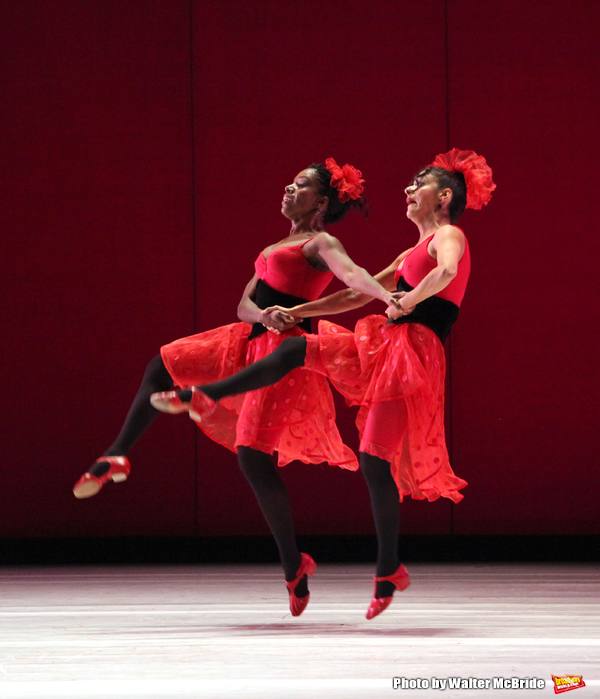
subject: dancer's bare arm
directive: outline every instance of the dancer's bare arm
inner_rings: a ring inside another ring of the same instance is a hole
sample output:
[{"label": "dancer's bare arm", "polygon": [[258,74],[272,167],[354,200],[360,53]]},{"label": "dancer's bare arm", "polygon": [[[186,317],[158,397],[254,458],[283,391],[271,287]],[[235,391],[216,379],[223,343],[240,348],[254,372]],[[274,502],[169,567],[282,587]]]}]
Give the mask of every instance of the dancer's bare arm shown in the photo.
[{"label": "dancer's bare arm", "polygon": [[[265,310],[278,309],[287,313],[295,318],[299,318],[338,314],[364,306],[375,298],[374,296],[349,288],[334,293],[323,298],[287,309],[280,307],[274,307]],[[408,253],[410,249],[402,253],[386,268],[373,277],[387,292],[392,292],[395,288],[394,278],[396,267]],[[394,291],[393,298],[400,298],[399,294]]]},{"label": "dancer's bare arm", "polygon": [[306,257],[318,261],[327,266],[336,277],[354,291],[382,301],[387,305],[395,302],[389,290],[384,287],[363,268],[355,264],[353,260],[348,256],[340,241],[326,232],[321,232],[305,244],[304,253]]},{"label": "dancer's bare arm", "polygon": [[445,225],[438,229],[430,244],[431,250],[437,261],[436,267],[427,274],[415,288],[404,295],[400,302],[403,311],[392,308],[388,308],[388,316],[392,318],[399,317],[415,307],[420,302],[438,293],[448,285],[456,275],[458,270],[458,264],[465,250],[465,240],[463,232],[455,226]]},{"label": "dancer's bare arm", "polygon": [[279,333],[284,332],[295,326],[299,321],[286,313],[282,313],[276,306],[263,312],[256,304],[253,299],[255,297],[258,279],[256,273],[246,286],[239,304],[237,313],[240,320],[249,324],[261,323],[270,330]]}]

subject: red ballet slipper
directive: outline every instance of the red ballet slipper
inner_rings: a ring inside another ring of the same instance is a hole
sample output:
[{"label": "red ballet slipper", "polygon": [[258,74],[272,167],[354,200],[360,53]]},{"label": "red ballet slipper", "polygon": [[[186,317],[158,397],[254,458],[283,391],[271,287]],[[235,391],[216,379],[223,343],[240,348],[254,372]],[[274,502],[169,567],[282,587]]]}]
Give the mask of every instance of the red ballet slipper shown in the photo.
[{"label": "red ballet slipper", "polygon": [[369,608],[366,614],[366,619],[371,619],[378,615],[388,607],[394,596],[378,598],[376,596],[376,588],[378,582],[388,581],[394,584],[396,590],[403,591],[410,585],[410,580],[409,575],[404,565],[400,565],[397,571],[390,576],[384,577],[374,577],[374,594]]},{"label": "red ballet slipper", "polygon": [[109,463],[110,467],[107,472],[100,476],[96,476],[88,472],[83,475],[74,486],[73,492],[76,498],[81,499],[91,497],[97,494],[106,483],[111,479],[114,483],[125,481],[128,477],[131,469],[129,460],[124,456],[104,456],[97,459],[95,463]]},{"label": "red ballet slipper", "polygon": [[304,597],[297,597],[294,590],[305,575],[312,576],[315,572],[317,566],[312,557],[305,553],[301,553],[302,561],[294,580],[290,582],[285,582],[289,592],[289,603],[292,616],[300,616],[308,604],[310,597],[310,592]]},{"label": "red ballet slipper", "polygon": [[151,395],[150,400],[151,405],[156,409],[162,412],[173,414],[178,414],[190,411],[190,407],[189,403],[183,403],[180,399],[175,390],[155,393]]},{"label": "red ballet slipper", "polygon": [[202,422],[202,419],[210,416],[216,410],[216,402],[207,395],[197,388],[193,386],[191,403],[189,406],[189,415],[191,419],[198,423]]}]

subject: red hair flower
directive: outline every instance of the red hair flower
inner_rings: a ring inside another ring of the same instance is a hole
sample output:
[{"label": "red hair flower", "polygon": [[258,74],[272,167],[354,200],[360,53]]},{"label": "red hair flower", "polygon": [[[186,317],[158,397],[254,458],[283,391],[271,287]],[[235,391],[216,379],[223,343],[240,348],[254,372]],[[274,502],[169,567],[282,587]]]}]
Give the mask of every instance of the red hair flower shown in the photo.
[{"label": "red hair flower", "polygon": [[341,202],[346,202],[352,199],[359,199],[364,189],[363,185],[362,172],[347,163],[341,169],[333,158],[328,158],[325,162],[325,166],[332,176],[330,182],[331,186],[337,188],[339,193],[338,197]]},{"label": "red hair flower", "polygon": [[431,166],[443,168],[452,171],[462,172],[465,178],[467,193],[467,199],[466,208],[479,209],[490,201],[492,191],[497,188],[492,179],[492,170],[487,164],[484,157],[478,155],[473,151],[465,151],[454,148],[446,153],[437,156]]}]

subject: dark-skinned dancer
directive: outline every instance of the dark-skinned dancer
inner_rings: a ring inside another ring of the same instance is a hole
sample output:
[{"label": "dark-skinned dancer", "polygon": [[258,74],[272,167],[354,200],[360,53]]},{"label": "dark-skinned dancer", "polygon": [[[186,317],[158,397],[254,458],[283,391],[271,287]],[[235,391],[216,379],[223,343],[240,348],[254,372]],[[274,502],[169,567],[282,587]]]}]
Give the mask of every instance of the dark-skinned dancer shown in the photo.
[{"label": "dark-skinned dancer", "polygon": [[[167,394],[154,399],[166,409],[171,401],[195,410],[197,419],[204,419],[225,396],[252,390],[281,379],[295,367],[303,367],[327,376],[350,404],[361,405],[357,419],[360,436],[360,468],[368,484],[378,540],[378,554],[373,598],[366,617],[372,619],[389,605],[395,590],[404,590],[410,583],[408,574],[398,557],[399,499],[411,494],[412,498],[434,500],[442,496],[458,502],[466,482],[453,474],[446,449],[443,418],[445,365],[443,343],[458,315],[470,272],[469,246],[463,231],[456,225],[465,208],[479,209],[490,200],[494,186],[491,170],[483,158],[472,151],[453,149],[416,174],[406,189],[407,217],[417,226],[419,237],[416,245],[400,255],[375,278],[388,290],[396,289],[400,307],[389,306],[387,318],[371,314],[357,323],[354,333],[327,321],[320,321],[318,335],[288,339],[270,356],[224,381],[195,387],[192,391]],[[368,294],[347,289],[311,303],[265,309],[270,313],[277,310],[293,318],[336,313],[356,308],[371,300]]]},{"label": "dark-skinned dancer", "polygon": [[[340,242],[324,230],[327,224],[340,221],[351,208],[363,209],[363,181],[360,171],[346,164],[342,169],[331,158],[323,165],[315,163],[299,173],[285,189],[280,211],[292,224],[289,236],[260,252],[255,263],[255,274],[246,287],[238,308],[239,322],[175,341],[161,348],[161,354],[150,362],[143,381],[118,438],[77,483],[73,492],[80,498],[94,496],[106,482],[126,479],[129,474],[128,451],[158,413],[149,403],[151,393],[222,379],[273,351],[287,338],[306,336],[310,321],[295,320],[275,308],[265,314],[266,306],[292,305],[316,299],[335,275],[352,288],[376,296],[386,303],[395,302],[393,296],[347,256]],[[318,374],[299,368],[278,385],[264,388],[250,396],[237,396],[222,401],[213,415],[199,423],[204,432],[213,440],[237,452],[240,467],[250,484],[277,543],[289,592],[290,608],[294,616],[301,614],[309,600],[306,576],[314,573],[316,565],[310,556],[297,549],[288,493],[272,458],[277,451],[279,467],[297,459],[307,463],[328,463],[354,470],[358,468],[356,457],[341,441],[335,422],[333,399],[326,379]]]}]

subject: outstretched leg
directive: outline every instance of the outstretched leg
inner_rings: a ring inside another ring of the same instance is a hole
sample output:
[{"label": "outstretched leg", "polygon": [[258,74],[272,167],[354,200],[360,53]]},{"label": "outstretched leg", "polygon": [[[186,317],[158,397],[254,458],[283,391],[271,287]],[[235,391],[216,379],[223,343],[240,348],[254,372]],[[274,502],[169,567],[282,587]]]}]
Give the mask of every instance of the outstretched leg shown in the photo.
[{"label": "outstretched leg", "polygon": [[[274,464],[271,456],[263,452],[241,445],[238,449],[238,459],[241,470],[251,486],[264,516],[277,544],[286,581],[290,582],[294,580],[302,562],[302,556],[297,546],[292,518],[291,508],[286,487]],[[295,588],[295,595],[300,598],[308,595],[307,579],[305,575]]]},{"label": "outstretched leg", "polygon": [[[220,381],[197,387],[212,400],[217,401],[227,396],[236,395],[268,386],[273,385],[294,369],[303,366],[306,358],[306,339],[302,337],[291,337],[285,339],[272,353],[232,375]],[[192,391],[183,390],[176,392],[182,402],[187,403],[191,401]]]},{"label": "outstretched leg", "polygon": [[111,478],[115,480],[125,480],[129,472],[129,465],[126,457],[130,449],[150,425],[159,413],[150,403],[150,396],[155,392],[173,389],[174,383],[165,366],[161,356],[157,355],[148,364],[143,379],[117,438],[104,453],[104,457],[120,457],[111,461],[100,458],[89,468],[87,473],[77,483],[74,490],[76,497],[89,497],[97,493],[107,479],[107,474],[113,469],[121,469],[124,473],[120,474],[120,478]]}]

